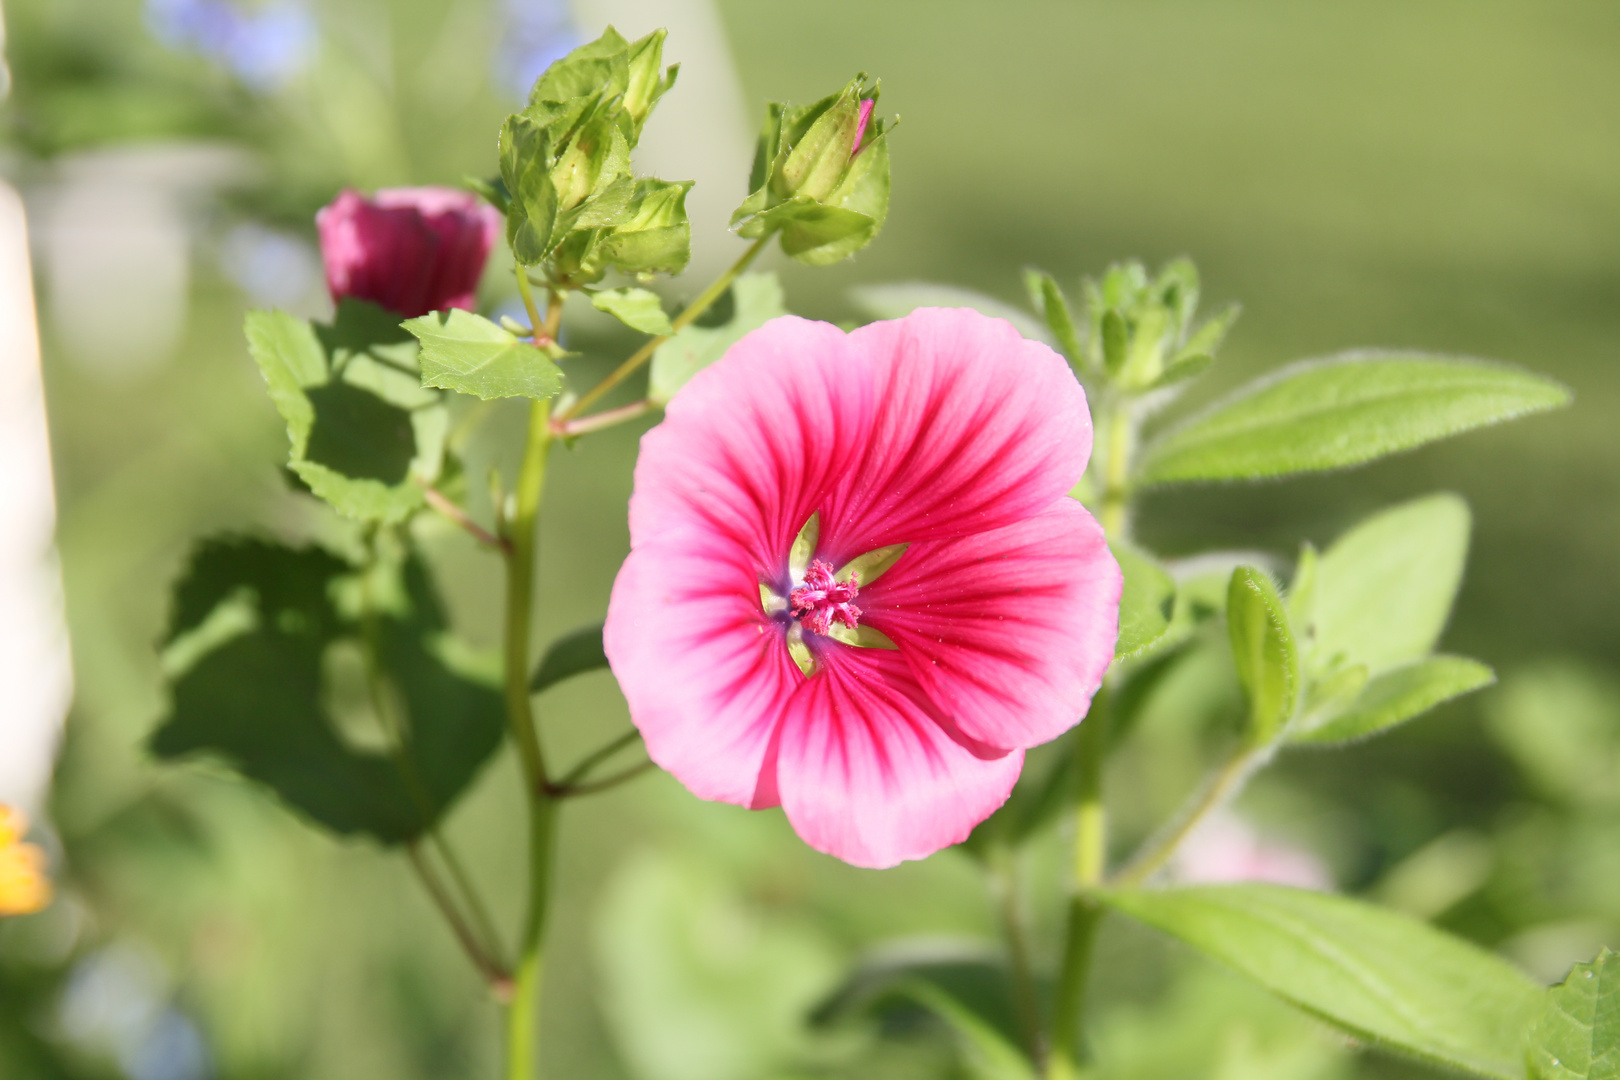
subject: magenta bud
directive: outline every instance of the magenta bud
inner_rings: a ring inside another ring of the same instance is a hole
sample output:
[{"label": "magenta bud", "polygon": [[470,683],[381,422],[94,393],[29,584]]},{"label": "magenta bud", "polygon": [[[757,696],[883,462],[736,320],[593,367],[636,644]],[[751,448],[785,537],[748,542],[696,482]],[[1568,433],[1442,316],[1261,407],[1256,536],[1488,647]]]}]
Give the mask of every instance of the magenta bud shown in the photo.
[{"label": "magenta bud", "polygon": [[858,154],[863,144],[864,137],[875,103],[875,99],[865,99],[860,103],[857,128],[852,146],[851,156]]},{"label": "magenta bud", "polygon": [[473,309],[476,288],[491,249],[504,225],[501,214],[474,194],[444,187],[384,188],[368,198],[349,188],[317,213],[316,220],[328,287],[335,303],[346,296],[374,302],[406,319],[449,308]]}]

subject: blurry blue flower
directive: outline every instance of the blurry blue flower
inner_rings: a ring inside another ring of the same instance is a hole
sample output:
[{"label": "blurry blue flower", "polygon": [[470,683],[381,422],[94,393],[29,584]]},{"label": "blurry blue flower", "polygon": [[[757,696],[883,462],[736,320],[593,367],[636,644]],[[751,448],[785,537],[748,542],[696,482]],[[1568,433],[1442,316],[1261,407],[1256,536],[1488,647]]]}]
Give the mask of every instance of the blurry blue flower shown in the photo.
[{"label": "blurry blue flower", "polygon": [[503,0],[504,16],[498,64],[502,85],[510,89],[517,97],[526,98],[532,85],[551,63],[561,58],[582,42],[573,22],[567,0]]},{"label": "blurry blue flower", "polygon": [[146,0],[146,20],[153,34],[170,47],[198,52],[227,68],[246,85],[260,91],[274,89],[302,69],[311,55],[317,36],[314,22],[302,0],[275,0],[249,9],[232,0]]}]

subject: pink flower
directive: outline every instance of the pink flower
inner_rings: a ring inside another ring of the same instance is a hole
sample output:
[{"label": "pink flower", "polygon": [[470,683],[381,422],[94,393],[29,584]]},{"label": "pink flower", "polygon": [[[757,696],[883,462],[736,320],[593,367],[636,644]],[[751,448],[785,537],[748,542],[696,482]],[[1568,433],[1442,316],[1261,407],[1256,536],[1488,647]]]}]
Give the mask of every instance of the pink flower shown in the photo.
[{"label": "pink flower", "polygon": [[473,309],[476,288],[491,248],[504,225],[501,214],[472,193],[439,187],[380,189],[370,200],[349,188],[315,215],[329,290],[335,303],[346,295],[374,302],[406,319],[448,308]]},{"label": "pink flower", "polygon": [[[606,651],[652,758],[700,797],[757,808],[779,805],[807,844],[857,865],[884,868],[958,842],[1005,800],[1021,770],[1024,749],[1049,740],[1078,723],[1112,658],[1122,578],[1096,521],[1067,493],[1084,471],[1093,435],[1085,395],[1062,358],[1002,322],[965,309],[924,309],[847,334],[828,324],[783,316],[747,336],[676,395],[663,422],[644,436],[630,506],[631,553],[615,581],[605,631]],[[880,577],[834,571],[890,545],[909,545]],[[813,516],[818,529],[812,551],[792,552]],[[856,647],[861,637],[893,647]]]}]

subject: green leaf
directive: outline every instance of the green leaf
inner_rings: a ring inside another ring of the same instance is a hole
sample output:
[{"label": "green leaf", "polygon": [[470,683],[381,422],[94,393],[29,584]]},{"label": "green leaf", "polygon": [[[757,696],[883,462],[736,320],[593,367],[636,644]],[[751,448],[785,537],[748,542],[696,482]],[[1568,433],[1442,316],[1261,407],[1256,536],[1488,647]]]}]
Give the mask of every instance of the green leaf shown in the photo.
[{"label": "green leaf", "polygon": [[771,319],[786,313],[781,286],[774,273],[741,275],[732,285],[733,317],[721,326],[706,327],[693,323],[684,327],[655,351],[650,368],[648,398],[658,404],[666,404],[675,393],[700,370],[719,359],[729,347],[745,335]]},{"label": "green leaf", "polygon": [[421,363],[423,385],[454,390],[486,400],[522,396],[545,401],[561,389],[561,371],[543,351],[483,317],[460,309],[434,312],[402,324],[422,342]]},{"label": "green leaf", "polygon": [[1471,944],[1396,913],[1338,896],[1253,883],[1238,885],[1100,893],[1100,899],[1113,908],[1165,932],[1242,973],[1297,1006],[1360,1038],[1434,1063],[1501,1080],[1520,1080],[1524,1075],[1523,1035],[1541,997],[1539,987],[1511,965]]},{"label": "green leaf", "polygon": [[[170,677],[172,707],[149,741],[154,754],[169,759],[204,754],[222,757],[244,775],[268,786],[293,808],[340,834],[367,834],[384,843],[403,843],[417,837],[446,811],[501,743],[505,707],[493,673],[474,671],[447,637],[446,614],[421,561],[409,552],[385,575],[360,575],[360,569],[319,548],[293,549],[262,540],[230,538],[204,542],[177,586],[164,666]],[[336,660],[373,649],[385,683],[384,697],[402,714],[395,730],[367,706],[346,706]],[[356,745],[338,720],[363,721],[363,729],[382,737],[383,749]],[[367,596],[372,602],[360,612],[338,601],[343,594]],[[406,732],[402,747],[391,730]]]},{"label": "green leaf", "polygon": [[1620,1080],[1620,956],[1605,948],[1593,962],[1575,965],[1563,983],[1550,989],[1529,1035],[1531,1080]]},{"label": "green leaf", "polygon": [[1046,328],[1026,311],[989,295],[958,286],[917,281],[858,286],[849,290],[850,299],[861,313],[874,320],[898,319],[921,307],[970,307],[984,315],[1009,321],[1024,337],[1048,343],[1052,340]]},{"label": "green leaf", "polygon": [[844,983],[810,1015],[812,1025],[827,1026],[866,1016],[901,1022],[919,1007],[944,1021],[961,1039],[971,1075],[979,1080],[1035,1080],[1032,1065],[1018,1044],[1016,1019],[1011,1011],[1012,989],[1004,966],[994,951],[971,942],[920,941],[896,943],[878,951],[856,966]]},{"label": "green leaf", "polygon": [[553,643],[545,653],[530,682],[530,691],[537,694],[558,683],[577,675],[608,667],[603,645],[602,624],[596,623],[573,631]]},{"label": "green leaf", "polygon": [[1239,566],[1231,575],[1226,610],[1232,653],[1250,708],[1249,741],[1257,747],[1269,743],[1292,717],[1297,704],[1299,685],[1299,658],[1285,607],[1268,575],[1251,567]]},{"label": "green leaf", "polygon": [[[1086,355],[1067,300],[1053,276],[1043,271],[1031,269],[1025,271],[1025,282],[1032,299],[1044,318],[1051,334],[1050,341],[1054,341],[1076,369],[1085,363]],[[1035,336],[1025,332],[1026,337]]]},{"label": "green leaf", "polygon": [[309,490],[349,518],[390,523],[402,521],[423,504],[420,481],[431,482],[442,468],[448,421],[440,393],[421,387],[415,342],[399,327],[398,317],[372,304],[344,299],[331,325],[311,323],[280,311],[252,311],[244,321],[249,350],[266,382],[271,398],[287,426],[290,443],[289,468]]},{"label": "green leaf", "polygon": [[1143,454],[1139,480],[1145,484],[1275,477],[1356,465],[1481,426],[1566,405],[1571,400],[1569,390],[1552,380],[1510,367],[1475,360],[1443,358],[1417,353],[1358,352],[1290,366],[1245,388],[1150,442]]},{"label": "green leaf", "polygon": [[1430,654],[1448,618],[1462,576],[1468,548],[1470,513],[1462,498],[1444,493],[1413,500],[1381,511],[1352,527],[1316,560],[1308,620],[1302,633],[1311,642],[1306,654],[1311,671],[1325,671],[1346,663],[1367,665],[1372,675]]},{"label": "green leaf", "polygon": [[1466,658],[1450,656],[1434,656],[1384,673],[1371,681],[1344,711],[1324,716],[1322,720],[1290,733],[1291,741],[1318,745],[1343,743],[1370,737],[1415,717],[1446,701],[1495,682],[1494,672],[1487,666]]},{"label": "green leaf", "polygon": [[1153,644],[1164,635],[1169,626],[1176,590],[1174,579],[1156,560],[1123,541],[1114,541],[1109,545],[1123,573],[1124,585],[1119,608],[1119,631],[1115,651],[1116,658],[1130,657]]},{"label": "green leaf", "polygon": [[638,288],[621,288],[593,293],[590,298],[594,307],[613,316],[631,328],[646,334],[658,336],[668,336],[675,333],[663,309],[661,299],[649,290]]}]

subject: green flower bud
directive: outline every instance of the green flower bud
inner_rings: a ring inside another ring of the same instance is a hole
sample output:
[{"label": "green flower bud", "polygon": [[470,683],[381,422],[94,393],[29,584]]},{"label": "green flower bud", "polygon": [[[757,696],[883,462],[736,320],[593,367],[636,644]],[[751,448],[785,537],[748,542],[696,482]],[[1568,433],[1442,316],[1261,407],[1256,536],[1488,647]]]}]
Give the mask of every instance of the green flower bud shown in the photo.
[{"label": "green flower bud", "polygon": [[754,239],[780,232],[783,249],[799,261],[821,266],[850,256],[873,239],[886,219],[890,187],[887,135],[883,121],[873,116],[879,86],[866,86],[866,75],[859,75],[840,92],[806,107],[770,103],[753,164],[750,195],[733,215],[732,223],[742,237]]}]

